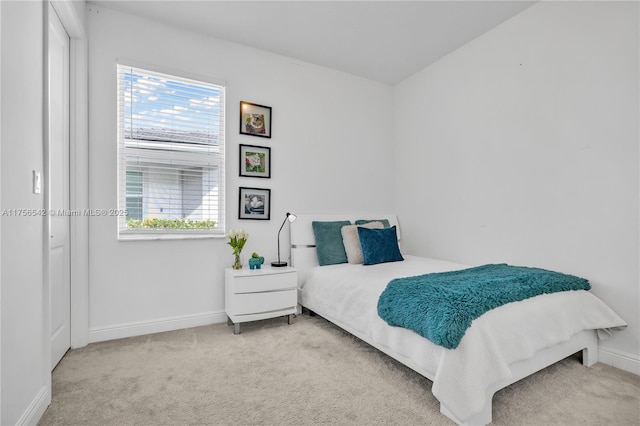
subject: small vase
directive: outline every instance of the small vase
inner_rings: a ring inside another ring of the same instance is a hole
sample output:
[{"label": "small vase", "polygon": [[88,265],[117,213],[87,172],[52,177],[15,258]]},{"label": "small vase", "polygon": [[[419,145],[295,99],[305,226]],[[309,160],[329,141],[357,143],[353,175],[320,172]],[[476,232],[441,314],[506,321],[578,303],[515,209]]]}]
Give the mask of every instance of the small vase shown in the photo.
[{"label": "small vase", "polygon": [[234,262],[232,266],[232,268],[237,270],[242,269],[243,266],[242,261],[240,255],[240,253],[234,253]]}]

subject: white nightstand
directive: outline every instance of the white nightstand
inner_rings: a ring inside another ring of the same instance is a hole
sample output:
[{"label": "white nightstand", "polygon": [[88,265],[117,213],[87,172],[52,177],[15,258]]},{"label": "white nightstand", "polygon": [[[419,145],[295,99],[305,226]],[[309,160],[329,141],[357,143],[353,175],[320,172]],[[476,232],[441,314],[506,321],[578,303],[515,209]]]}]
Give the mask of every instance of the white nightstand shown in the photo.
[{"label": "white nightstand", "polygon": [[293,316],[297,311],[297,270],[292,267],[281,267],[275,268],[265,267],[261,269],[245,269],[235,270],[231,268],[225,268],[225,310],[228,317],[228,325],[234,325],[234,334],[240,334],[240,323],[288,315],[288,324],[292,323]]}]

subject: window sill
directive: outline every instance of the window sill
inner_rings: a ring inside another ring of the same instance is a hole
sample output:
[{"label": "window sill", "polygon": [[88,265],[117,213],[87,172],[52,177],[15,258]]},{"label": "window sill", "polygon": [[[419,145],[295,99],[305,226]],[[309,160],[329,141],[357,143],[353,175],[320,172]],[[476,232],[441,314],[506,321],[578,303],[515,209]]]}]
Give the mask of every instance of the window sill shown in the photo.
[{"label": "window sill", "polygon": [[119,233],[117,239],[122,242],[143,241],[161,241],[180,240],[203,239],[213,239],[226,238],[225,233],[189,233],[185,232],[163,233],[154,233],[132,232],[122,232],[124,233]]}]

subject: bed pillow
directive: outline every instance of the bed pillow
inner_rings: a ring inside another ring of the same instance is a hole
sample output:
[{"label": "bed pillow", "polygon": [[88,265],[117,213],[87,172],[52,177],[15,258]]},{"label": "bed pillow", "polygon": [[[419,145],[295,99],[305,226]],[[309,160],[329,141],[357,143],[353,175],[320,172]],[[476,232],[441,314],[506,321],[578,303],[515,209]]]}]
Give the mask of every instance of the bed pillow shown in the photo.
[{"label": "bed pillow", "polygon": [[347,225],[351,225],[351,221],[333,221],[329,222],[321,221],[313,221],[312,225],[316,243],[316,249],[319,265],[321,266],[344,263],[347,263],[347,257],[342,239],[341,228]]},{"label": "bed pillow", "polygon": [[357,228],[358,235],[360,240],[363,257],[363,265],[371,265],[388,262],[403,261],[404,259],[400,252],[397,240],[396,226],[380,229],[369,229],[361,227]]},{"label": "bed pillow", "polygon": [[[357,231],[358,225],[350,225],[341,227],[341,232],[343,243],[349,264],[363,264],[363,259],[361,246]],[[383,229],[383,223],[375,221],[366,223],[360,226],[370,229]]]},{"label": "bed pillow", "polygon": [[380,222],[382,223],[384,228],[388,228],[391,227],[390,223],[388,219],[381,219],[377,220],[356,220],[355,223],[357,225],[363,225],[367,223],[376,222]]}]

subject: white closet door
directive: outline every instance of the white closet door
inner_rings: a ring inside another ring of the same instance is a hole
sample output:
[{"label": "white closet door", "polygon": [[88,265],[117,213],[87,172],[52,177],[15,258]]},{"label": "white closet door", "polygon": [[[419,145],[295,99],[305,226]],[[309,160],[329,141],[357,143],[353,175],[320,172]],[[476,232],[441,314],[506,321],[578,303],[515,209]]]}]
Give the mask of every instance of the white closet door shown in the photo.
[{"label": "white closet door", "polygon": [[[49,206],[52,211],[64,212],[69,210],[69,55],[70,44],[69,37],[53,8],[49,4],[49,82]],[[50,302],[50,323],[52,358],[52,369],[56,366],[70,347],[70,251],[69,224],[70,216],[66,214],[50,215],[50,250],[49,254]]]}]

